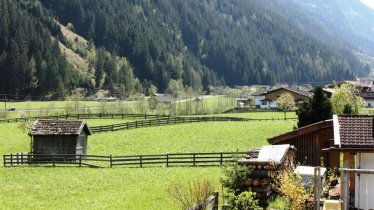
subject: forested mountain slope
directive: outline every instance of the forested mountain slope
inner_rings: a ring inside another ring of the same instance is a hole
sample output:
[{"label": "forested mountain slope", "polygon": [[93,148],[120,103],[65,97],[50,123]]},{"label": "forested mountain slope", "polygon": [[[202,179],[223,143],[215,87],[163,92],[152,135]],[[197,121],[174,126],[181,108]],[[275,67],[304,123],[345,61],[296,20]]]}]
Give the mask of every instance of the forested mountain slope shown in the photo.
[{"label": "forested mountain slope", "polygon": [[[126,58],[112,55],[102,48],[96,49],[94,43],[89,43],[56,22],[45,8],[37,1],[31,0],[21,0],[17,1],[7,0],[0,0],[0,94],[7,94],[8,99],[34,99],[47,98],[56,99],[69,95],[74,88],[84,88],[87,92],[92,94],[98,89],[107,89],[120,96],[126,96],[142,90],[140,82],[134,77],[132,67]],[[95,69],[100,69],[100,75],[95,74]],[[4,100],[6,96],[2,95],[0,99]]]},{"label": "forested mountain slope", "polygon": [[[304,33],[301,29],[273,11],[265,9],[254,0],[127,0],[0,0],[0,93],[26,96],[31,95],[60,97],[69,93],[73,88],[82,87],[92,93],[100,89],[108,89],[112,94],[125,96],[144,91],[152,84],[156,85],[159,91],[166,91],[171,80],[176,80],[197,90],[207,89],[211,85],[271,84],[277,82],[329,82],[333,80],[351,79],[358,75],[365,75],[369,72],[350,51],[325,45]],[[77,34],[72,37],[61,32],[60,24],[67,26]],[[88,40],[81,44],[81,36]]]},{"label": "forested mountain slope", "polygon": [[[46,19],[36,18],[28,13],[29,8],[27,4],[19,3],[18,1],[6,0],[0,0],[0,12],[1,16],[0,21],[0,93],[4,93],[16,95],[27,95],[31,94],[40,95],[46,95],[52,93],[59,95],[63,94],[64,89],[74,88],[74,85],[85,85],[81,83],[81,79],[72,69],[59,50],[59,45],[57,40],[51,38],[51,32],[56,36],[60,36],[58,27]],[[37,13],[42,10],[30,10],[30,13]]]},{"label": "forested mountain slope", "polygon": [[222,77],[228,85],[236,85],[252,83],[268,84],[279,81],[290,82],[327,81],[353,78],[355,74],[365,74],[367,70],[362,67],[354,56],[348,51],[340,51],[324,45],[306,35],[283,18],[257,5],[257,1],[245,0],[194,0],[190,1],[180,0],[157,0],[153,1],[141,0],[58,0],[54,1],[42,0],[43,5],[50,9],[63,24],[72,23],[78,33],[88,39],[92,39],[97,46],[103,46],[110,52],[127,57],[134,66],[136,75],[142,81],[146,80],[156,84],[162,91],[166,88],[170,79],[183,80],[184,84],[197,88],[202,86],[206,88],[208,85],[222,83]]},{"label": "forested mountain slope", "polygon": [[341,47],[346,47],[366,51],[374,55],[374,10],[364,4],[359,0],[301,0],[269,0],[265,1],[258,1],[258,3],[267,8],[282,16],[288,20],[297,24],[302,30],[327,44],[332,44]]}]

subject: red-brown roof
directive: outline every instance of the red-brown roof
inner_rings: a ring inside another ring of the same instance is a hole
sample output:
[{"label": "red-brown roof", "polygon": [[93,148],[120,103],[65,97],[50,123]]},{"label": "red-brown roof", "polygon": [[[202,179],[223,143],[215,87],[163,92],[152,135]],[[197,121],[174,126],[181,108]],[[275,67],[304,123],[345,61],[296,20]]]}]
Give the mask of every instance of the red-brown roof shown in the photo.
[{"label": "red-brown roof", "polygon": [[35,122],[33,126],[30,130],[29,135],[78,135],[82,132],[83,128],[87,134],[91,136],[91,132],[85,121],[83,120],[70,121],[66,120],[48,120],[40,119]]},{"label": "red-brown roof", "polygon": [[340,143],[341,147],[374,147],[373,128],[373,124],[374,116],[364,115],[342,115],[338,117],[339,125]]},{"label": "red-brown roof", "polygon": [[313,95],[313,93],[299,89],[295,88],[279,87],[281,88],[274,89],[267,92],[265,92],[261,94],[258,95],[263,96],[265,96],[270,93],[273,92],[280,90],[284,90],[296,93],[297,94],[305,96],[311,98]]}]

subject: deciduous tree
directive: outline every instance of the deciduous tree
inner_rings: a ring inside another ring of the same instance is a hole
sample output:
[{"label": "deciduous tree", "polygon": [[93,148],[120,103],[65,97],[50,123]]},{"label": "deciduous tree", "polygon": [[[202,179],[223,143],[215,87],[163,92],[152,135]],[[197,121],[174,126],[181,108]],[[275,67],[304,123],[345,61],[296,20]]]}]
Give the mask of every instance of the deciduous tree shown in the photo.
[{"label": "deciduous tree", "polygon": [[334,113],[338,115],[343,114],[358,114],[363,107],[364,109],[365,103],[365,102],[363,98],[359,96],[360,92],[361,91],[357,88],[349,84],[342,84],[341,87],[336,87],[332,96],[331,101],[332,106]]}]

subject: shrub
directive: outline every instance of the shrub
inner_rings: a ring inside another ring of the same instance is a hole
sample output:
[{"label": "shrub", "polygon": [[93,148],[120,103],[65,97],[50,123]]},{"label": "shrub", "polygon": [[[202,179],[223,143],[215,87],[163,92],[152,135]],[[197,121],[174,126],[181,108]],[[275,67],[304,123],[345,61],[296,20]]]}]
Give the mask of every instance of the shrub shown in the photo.
[{"label": "shrub", "polygon": [[229,193],[233,193],[236,197],[238,195],[245,190],[245,188],[244,183],[250,171],[247,167],[239,165],[235,164],[227,166],[228,167],[224,168],[223,175],[224,173],[225,177],[220,179],[221,184],[224,186]]},{"label": "shrub", "polygon": [[[168,185],[166,189],[167,193],[175,200],[178,206],[182,209],[188,209],[193,207],[197,204],[200,203],[208,198],[213,194],[214,188],[211,182],[206,180],[202,181],[203,180],[194,180],[187,183],[189,184],[186,185],[180,182],[175,181],[169,184]],[[205,209],[205,206],[201,206],[200,205],[201,209]]]},{"label": "shrub", "polygon": [[246,191],[244,192],[235,197],[234,206],[233,210],[258,210],[262,209],[262,208],[258,206],[258,200],[255,200],[255,193]]},{"label": "shrub", "polygon": [[285,197],[289,202],[289,209],[294,210],[304,209],[307,207],[307,203],[308,199],[312,197],[312,193],[311,190],[309,190],[305,189],[303,183],[301,182],[302,180],[301,176],[297,174],[294,176],[293,172],[293,168],[287,168],[289,169],[285,169],[278,174],[275,178],[275,189]]},{"label": "shrub", "polygon": [[289,203],[287,199],[285,197],[281,196],[277,196],[275,200],[271,202],[267,208],[269,210],[275,209],[278,210],[288,210],[289,208]]}]

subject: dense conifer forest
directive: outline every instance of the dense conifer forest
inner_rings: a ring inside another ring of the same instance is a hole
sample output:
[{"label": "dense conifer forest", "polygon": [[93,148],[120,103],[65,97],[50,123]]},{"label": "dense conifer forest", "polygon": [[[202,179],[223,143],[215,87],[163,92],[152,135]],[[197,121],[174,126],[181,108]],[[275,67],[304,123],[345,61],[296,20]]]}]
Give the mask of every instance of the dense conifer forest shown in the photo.
[{"label": "dense conifer forest", "polygon": [[[128,95],[146,90],[153,84],[162,92],[166,90],[170,83],[177,81],[196,90],[208,90],[210,86],[225,85],[272,84],[276,82],[300,83],[313,82],[329,82],[333,80],[352,79],[356,76],[367,75],[368,71],[350,51],[326,46],[303,32],[283,18],[268,10],[264,9],[253,0],[194,0],[190,1],[180,0],[60,0],[49,1],[23,0],[18,1],[0,0],[1,9],[0,30],[0,92],[17,95],[51,95],[60,96],[68,94],[72,88],[82,87],[90,91],[101,89],[108,89],[114,94]],[[76,70],[66,59],[58,46],[59,42],[69,46],[55,20],[66,26],[89,41],[89,47],[75,51],[89,63],[89,70],[85,73]]]}]

